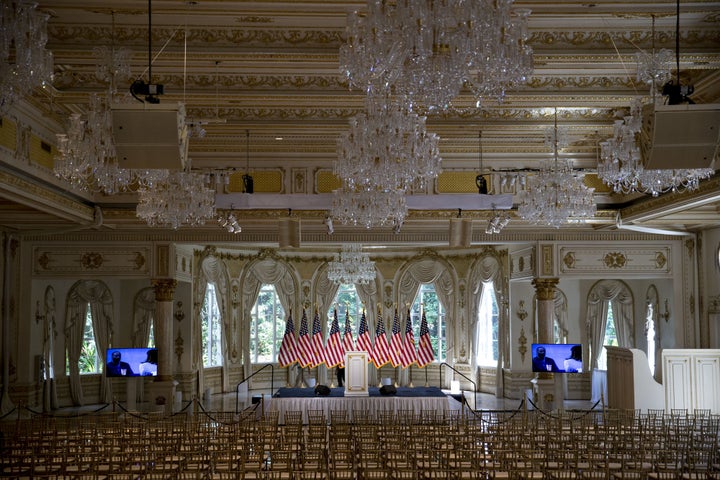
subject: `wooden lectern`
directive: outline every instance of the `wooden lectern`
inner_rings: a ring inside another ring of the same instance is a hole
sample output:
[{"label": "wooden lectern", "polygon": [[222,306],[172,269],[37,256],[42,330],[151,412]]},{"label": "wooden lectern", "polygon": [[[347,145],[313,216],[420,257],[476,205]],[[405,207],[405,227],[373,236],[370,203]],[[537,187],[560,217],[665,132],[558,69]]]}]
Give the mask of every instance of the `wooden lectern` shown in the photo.
[{"label": "wooden lectern", "polygon": [[345,396],[369,396],[368,387],[368,352],[364,351],[347,351],[345,357]]}]

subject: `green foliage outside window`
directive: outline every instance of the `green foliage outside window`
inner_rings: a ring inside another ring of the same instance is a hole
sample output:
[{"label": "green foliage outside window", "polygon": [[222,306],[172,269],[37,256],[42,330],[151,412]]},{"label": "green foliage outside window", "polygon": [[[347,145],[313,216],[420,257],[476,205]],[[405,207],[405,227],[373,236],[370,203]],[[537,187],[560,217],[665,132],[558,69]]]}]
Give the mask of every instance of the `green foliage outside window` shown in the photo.
[{"label": "green foliage outside window", "polygon": [[[413,332],[417,343],[419,336],[422,309],[424,309],[436,362],[441,362],[446,360],[446,333],[445,310],[436,293],[434,284],[425,283],[421,285],[417,295],[411,307],[411,316],[413,320]],[[404,326],[404,317],[402,324]]]},{"label": "green foliage outside window", "polygon": [[[327,323],[328,327],[327,332],[329,330],[336,306],[337,306],[339,327],[341,332],[344,332],[346,315],[349,310],[350,317],[350,323],[353,334],[353,338],[356,338],[363,308],[362,302],[355,288],[355,284],[344,284],[339,286],[336,296],[331,307],[327,313]],[[366,315],[369,313],[366,310]]]},{"label": "green foliage outside window", "polygon": [[267,284],[262,286],[252,310],[252,327],[250,341],[251,361],[255,363],[269,363],[277,361],[277,357],[281,344],[286,322],[286,315],[273,284]]},{"label": "green foliage outside window", "polygon": [[203,364],[205,367],[218,366],[222,365],[222,334],[219,309],[214,285],[208,283],[206,291],[205,299],[201,313],[201,338],[203,349]]}]

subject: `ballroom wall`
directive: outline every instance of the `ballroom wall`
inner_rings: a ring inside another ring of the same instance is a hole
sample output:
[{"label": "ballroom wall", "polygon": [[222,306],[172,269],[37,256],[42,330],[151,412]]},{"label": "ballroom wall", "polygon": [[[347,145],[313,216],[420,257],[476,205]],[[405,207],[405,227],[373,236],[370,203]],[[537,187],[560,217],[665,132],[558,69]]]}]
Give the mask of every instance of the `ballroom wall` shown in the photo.
[{"label": "ballroom wall", "polygon": [[[399,300],[398,283],[405,268],[414,262],[431,260],[447,267],[449,287],[453,292],[452,312],[448,318],[448,334],[453,343],[447,361],[478,383],[479,390],[519,399],[531,380],[529,349],[536,336],[533,277],[559,277],[558,287],[567,299],[567,341],[587,343],[586,315],[588,294],[596,282],[603,279],[620,279],[633,293],[636,347],[645,349],[643,318],[645,295],[651,284],[656,287],[662,311],[667,298],[669,314],[661,323],[660,335],[663,348],[692,348],[700,345],[695,332],[710,331],[719,316],[705,308],[702,323],[693,302],[699,301],[695,280],[695,248],[684,239],[615,242],[545,242],[465,248],[390,248],[374,255],[379,273],[375,299],[391,307]],[[130,342],[134,296],[158,276],[158,251],[168,252],[166,242],[137,242],[119,245],[108,242],[69,242],[17,240],[9,258],[3,261],[10,267],[9,370],[9,392],[12,399],[36,405],[41,394],[36,361],[43,355],[48,336],[52,334],[60,405],[69,404],[64,387],[64,340],[66,296],[77,280],[102,280],[113,295],[114,345]],[[246,350],[222,369],[210,369],[200,376],[192,352],[199,347],[193,324],[196,310],[193,289],[202,278],[197,265],[211,251],[222,259],[231,280],[227,287],[241,286],[245,266],[261,258],[278,258],[288,265],[297,288],[293,302],[297,307],[312,301],[322,290],[321,269],[333,254],[312,249],[207,248],[199,245],[174,245],[166,272],[179,280],[173,298],[173,371],[185,399],[211,386],[216,392],[229,391],[255,368],[246,362]],[[473,359],[470,305],[478,299],[471,294],[474,262],[488,254],[497,255],[507,279],[506,313],[508,322],[504,368],[498,372],[496,366],[476,367]],[[440,384],[440,368],[432,367],[424,371],[400,372],[385,368],[373,378],[392,376],[399,383],[424,381],[427,372],[429,384]],[[589,373],[572,379],[570,389],[577,398],[590,398]],[[699,269],[705,290],[717,296],[718,272],[716,267]],[[720,239],[718,229],[705,233],[699,257],[706,259]],[[297,373],[276,368],[275,387],[297,382]],[[48,287],[54,294],[52,313],[45,308]],[[94,401],[92,385],[100,381],[87,375],[89,401]],[[256,380],[256,388],[269,387],[269,378],[261,374]],[[311,373],[324,382],[333,376],[322,370]],[[451,374],[443,370],[443,384],[449,384]],[[123,398],[123,385],[116,385],[115,394]],[[240,308],[233,320],[242,325]]]}]

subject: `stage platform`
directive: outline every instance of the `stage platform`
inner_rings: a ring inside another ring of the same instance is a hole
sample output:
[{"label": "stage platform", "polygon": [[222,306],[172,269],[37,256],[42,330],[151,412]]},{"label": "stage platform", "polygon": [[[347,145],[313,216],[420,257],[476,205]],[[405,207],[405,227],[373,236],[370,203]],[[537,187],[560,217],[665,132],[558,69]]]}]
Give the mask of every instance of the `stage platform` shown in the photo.
[{"label": "stage platform", "polygon": [[348,412],[348,418],[351,422],[353,411],[362,411],[373,415],[380,411],[408,411],[412,410],[414,414],[419,414],[423,410],[430,410],[441,412],[445,410],[458,408],[459,403],[452,400],[437,387],[398,387],[395,395],[381,395],[378,387],[369,387],[367,396],[344,396],[344,388],[332,388],[329,395],[325,396],[316,395],[313,388],[280,388],[270,399],[268,410],[278,412],[278,423],[284,423],[284,415],[286,411],[303,411],[303,421],[307,423],[307,410],[323,410],[326,418],[330,419],[330,411],[344,410]]}]

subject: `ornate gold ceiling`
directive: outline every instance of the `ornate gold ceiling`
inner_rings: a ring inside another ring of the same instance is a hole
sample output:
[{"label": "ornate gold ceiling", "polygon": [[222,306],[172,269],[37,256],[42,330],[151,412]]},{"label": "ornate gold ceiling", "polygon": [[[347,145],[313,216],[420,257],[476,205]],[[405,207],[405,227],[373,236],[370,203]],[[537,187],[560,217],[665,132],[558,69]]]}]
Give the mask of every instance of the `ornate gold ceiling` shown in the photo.
[{"label": "ornate gold ceiling", "polygon": [[[96,59],[92,48],[103,45],[132,49],[131,77],[117,80],[119,90],[128,89],[134,78],[149,81],[148,22],[152,20],[152,83],[165,85],[161,103],[184,102],[188,120],[206,129],[205,138],[190,138],[192,167],[245,170],[247,155],[256,183],[256,192],[313,194],[328,191],[338,135],[347,129],[349,119],[363,109],[363,93],[349,89],[338,68],[338,51],[345,38],[346,14],[365,5],[360,1],[305,1],[153,0],[151,18],[145,0],[40,0],[38,8],[50,14],[48,48],[54,53],[56,73],[52,87],[30,93],[29,103],[48,120],[45,128],[60,130],[71,112],[85,112],[90,94],[108,88],[95,75]],[[544,143],[544,129],[552,125],[554,108],[558,108],[558,122],[569,129],[570,145],[560,154],[591,174],[587,181],[595,187],[599,213],[589,229],[613,227],[617,212],[626,209],[657,226],[695,229],[720,224],[717,199],[712,197],[665,218],[654,214],[676,199],[652,199],[612,195],[592,174],[596,166],[599,141],[611,136],[613,121],[629,107],[632,98],[649,95],[647,87],[635,80],[635,52],[652,50],[652,21],[655,17],[655,48],[675,49],[675,1],[526,1],[515,1],[516,7],[532,9],[528,24],[535,65],[534,75],[500,104],[489,100],[478,109],[468,91],[459,97],[448,112],[428,115],[427,129],[439,134],[444,176],[420,194],[476,192],[474,178],[478,168],[478,132],[482,130],[484,165],[494,170],[492,193],[517,193],[501,183],[503,174],[537,167],[539,161],[553,156]],[[679,56],[682,82],[693,85],[695,103],[720,103],[720,3],[708,1],[681,2]],[[117,227],[141,227],[134,217],[132,197],[81,197],[85,203],[102,205],[106,223],[112,219]],[[410,212],[407,229],[447,229],[447,218],[455,212]],[[525,233],[535,230],[514,217],[507,229]],[[244,212],[246,222],[260,224],[272,215]],[[321,231],[321,212],[305,212],[309,224]],[[1,221],[9,229],[33,228],[32,221],[16,223]],[[53,190],[60,186],[45,173],[38,182]],[[7,192],[9,187],[0,189],[4,202],[16,202]],[[241,190],[235,178],[228,191]],[[435,217],[444,223],[428,228]],[[694,208],[697,212],[702,221],[692,221]],[[487,213],[468,212],[477,219]]]}]

